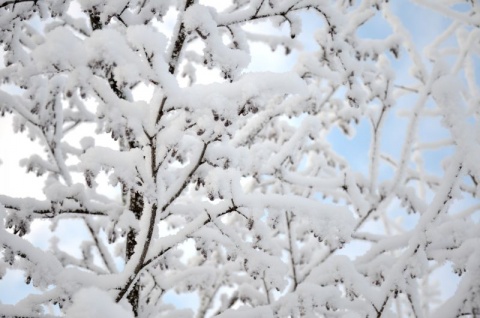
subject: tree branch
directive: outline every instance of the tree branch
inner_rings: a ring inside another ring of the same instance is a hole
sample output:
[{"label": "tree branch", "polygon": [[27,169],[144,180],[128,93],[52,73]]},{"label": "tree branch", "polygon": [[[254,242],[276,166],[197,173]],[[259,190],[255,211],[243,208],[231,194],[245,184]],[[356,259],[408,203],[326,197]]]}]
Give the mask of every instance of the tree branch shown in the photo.
[{"label": "tree branch", "polygon": [[11,1],[7,1],[1,4],[0,3],[0,8],[6,7],[7,6],[11,4],[13,4],[13,9],[17,3],[33,2],[33,5],[36,5],[38,1],[39,0],[9,0]]},{"label": "tree branch", "polygon": [[[175,73],[178,63],[179,58],[187,35],[185,30],[185,26],[183,21],[181,21],[180,27],[178,33],[177,32],[177,37],[173,46],[172,52],[169,61],[169,71],[171,74],[175,74]],[[185,7],[183,11],[185,12],[194,2],[194,0],[186,0],[186,2]]]},{"label": "tree branch", "polygon": [[297,277],[296,266],[294,258],[294,244],[292,236],[291,225],[291,224],[293,217],[293,213],[291,217],[289,217],[288,213],[286,210],[285,214],[287,229],[288,240],[289,248],[290,259],[290,263],[292,270],[292,279],[293,281],[292,290],[296,290],[298,285],[298,281]]}]

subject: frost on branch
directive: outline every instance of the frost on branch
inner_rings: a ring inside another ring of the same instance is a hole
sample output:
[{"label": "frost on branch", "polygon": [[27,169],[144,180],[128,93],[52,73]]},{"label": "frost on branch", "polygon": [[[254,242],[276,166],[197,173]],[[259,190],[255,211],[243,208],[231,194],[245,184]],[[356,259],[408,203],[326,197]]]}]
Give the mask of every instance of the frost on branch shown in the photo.
[{"label": "frost on branch", "polygon": [[[21,160],[15,173],[32,173],[43,180],[42,197],[31,198],[27,185],[19,198],[0,193],[0,273],[4,278],[17,269],[35,291],[15,304],[0,304],[0,314],[7,317],[106,317],[337,317],[451,317],[480,315],[480,265],[479,238],[480,152],[479,31],[480,9],[476,1],[454,6],[452,1],[414,1],[428,18],[442,16],[443,28],[421,45],[411,27],[412,19],[390,1],[233,0],[221,11],[213,1],[93,0],[36,1],[20,0],[0,2],[0,44],[4,52],[0,72],[0,114],[13,119],[12,132],[24,134],[44,149]],[[253,61],[262,53],[259,44],[274,52],[263,60],[284,54],[293,67],[288,72],[254,70]],[[50,246],[39,246],[34,239],[38,224],[50,224]],[[381,20],[383,35],[369,38],[367,30]],[[69,224],[69,231],[82,235],[60,235],[63,224]],[[181,299],[195,299],[183,305]]]}]

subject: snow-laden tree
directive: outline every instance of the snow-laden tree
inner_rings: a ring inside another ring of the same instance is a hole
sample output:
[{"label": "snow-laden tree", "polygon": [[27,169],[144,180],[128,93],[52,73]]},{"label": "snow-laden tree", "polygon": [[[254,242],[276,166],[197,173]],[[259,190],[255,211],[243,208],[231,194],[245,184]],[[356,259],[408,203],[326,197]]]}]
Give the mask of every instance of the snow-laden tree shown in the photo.
[{"label": "snow-laden tree", "polygon": [[[480,185],[480,93],[479,89],[480,9],[478,1],[416,0],[412,2],[443,16],[450,25],[419,49],[407,18],[398,16],[398,2],[383,0],[234,0],[224,11],[203,0],[1,0],[0,5],[0,41],[4,52],[1,70],[0,111],[13,119],[13,131],[25,134],[45,150],[21,161],[20,166],[44,179],[43,198],[0,196],[1,275],[12,269],[21,270],[37,291],[14,305],[0,305],[1,317],[211,317],[451,317],[480,315]],[[54,237],[48,249],[39,248],[27,235],[35,222],[51,222],[52,228],[68,218],[89,234],[78,238],[80,257],[58,246],[65,237]],[[292,56],[296,65],[288,72],[256,72],[248,67],[260,42]],[[356,146],[369,150],[342,157],[331,134],[353,138],[361,124],[370,128],[368,140]],[[439,295],[438,268],[456,272],[459,277],[450,284],[457,290],[446,298]],[[368,39],[360,28],[378,18],[391,29],[385,37]],[[174,291],[200,300],[189,309],[165,301],[165,295]],[[432,170],[431,156],[441,156],[442,165]],[[308,24],[317,28],[314,33],[302,33]],[[363,168],[354,168],[355,161],[369,162]]]}]

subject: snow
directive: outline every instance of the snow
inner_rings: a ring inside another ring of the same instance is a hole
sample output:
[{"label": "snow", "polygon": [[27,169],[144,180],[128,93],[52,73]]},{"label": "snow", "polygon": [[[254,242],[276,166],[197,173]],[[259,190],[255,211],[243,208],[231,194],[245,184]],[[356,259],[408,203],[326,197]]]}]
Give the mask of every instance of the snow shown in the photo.
[{"label": "snow", "polygon": [[72,69],[86,63],[86,52],[81,40],[69,29],[65,27],[58,27],[49,32],[49,36],[45,42],[35,48],[31,54],[34,59],[39,61],[32,73],[37,72],[42,69],[53,70],[55,67],[61,69]]},{"label": "snow", "polygon": [[72,304],[66,311],[66,316],[70,318],[79,318],[86,317],[99,318],[108,317],[129,318],[134,317],[129,310],[114,302],[113,298],[109,293],[94,287],[81,289],[73,295]]},{"label": "snow", "polygon": [[[173,1],[83,0],[57,3],[51,1],[10,3],[0,8],[1,44],[4,51],[0,73],[0,112],[13,117],[12,132],[23,133],[40,147],[29,149],[19,166],[41,178],[37,199],[29,197],[28,183],[19,195],[0,193],[1,274],[19,270],[34,292],[13,305],[0,305],[0,312],[15,316],[62,315],[68,317],[217,317],[412,316],[422,317],[473,314],[479,308],[478,197],[480,190],[478,103],[478,29],[474,24],[478,15],[473,4],[461,12],[448,4],[417,0],[401,5],[411,9],[411,3],[422,3],[432,15],[442,15],[440,26],[426,48],[419,46],[403,11],[393,2],[303,1],[229,1],[216,6],[214,1]],[[287,65],[272,68],[276,58],[259,56],[258,44],[289,56]],[[40,220],[51,227],[50,246],[34,242]],[[382,19],[386,30],[371,40],[363,31],[373,19]],[[459,275],[458,280],[436,284],[437,272],[446,270]],[[441,154],[439,168],[432,174],[431,149]],[[17,169],[18,164],[3,159],[1,169]],[[456,291],[438,298],[442,284]],[[253,65],[268,58],[266,67]],[[420,20],[413,12],[408,18]]]},{"label": "snow", "polygon": [[252,318],[264,318],[271,317],[272,315],[271,309],[270,309],[266,306],[264,307],[258,307],[254,309],[248,307],[240,308],[236,310],[228,310],[226,311],[222,314],[217,316],[217,317],[222,318],[238,318],[245,317],[245,315],[247,315]]}]

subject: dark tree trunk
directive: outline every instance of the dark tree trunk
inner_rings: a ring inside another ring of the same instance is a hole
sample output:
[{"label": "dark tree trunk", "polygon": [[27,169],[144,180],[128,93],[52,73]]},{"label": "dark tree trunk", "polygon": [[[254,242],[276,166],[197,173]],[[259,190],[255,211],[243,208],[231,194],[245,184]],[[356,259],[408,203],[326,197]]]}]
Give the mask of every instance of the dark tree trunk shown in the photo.
[{"label": "dark tree trunk", "polygon": [[[138,193],[132,190],[129,192],[130,200],[129,208],[134,214],[138,221],[141,217],[144,205],[143,197]],[[138,315],[138,311],[140,292],[140,286],[137,280],[127,297],[128,300],[132,307],[135,317],[139,316]],[[137,233],[134,229],[130,229],[127,234],[126,243],[126,259],[128,262],[134,253],[137,244],[136,237]]]}]

